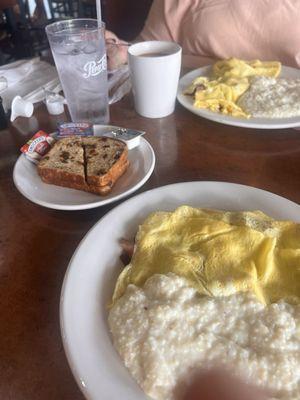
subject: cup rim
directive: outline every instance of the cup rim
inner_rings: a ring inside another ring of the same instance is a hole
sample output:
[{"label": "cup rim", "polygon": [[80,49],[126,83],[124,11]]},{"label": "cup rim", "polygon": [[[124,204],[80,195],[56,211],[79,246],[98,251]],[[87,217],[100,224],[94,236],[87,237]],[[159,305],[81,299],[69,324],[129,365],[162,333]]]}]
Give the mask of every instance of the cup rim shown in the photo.
[{"label": "cup rim", "polygon": [[[182,51],[182,47],[176,42],[172,41],[149,40],[150,41],[141,41],[133,44],[128,48],[128,52],[129,56],[133,57],[137,57],[140,59],[145,59],[149,60],[154,59],[164,59],[168,57],[174,56],[174,55],[179,53]],[[132,52],[134,48],[140,45],[142,45],[146,46],[148,44],[156,44],[169,45],[173,45],[174,47],[174,53],[173,51],[169,54],[158,56],[149,57],[137,54],[133,54]]]},{"label": "cup rim", "polygon": [[[47,25],[45,28],[46,33],[53,36],[55,35],[59,35],[66,34],[66,31],[52,31],[52,30],[55,26],[64,25],[62,24],[70,25],[71,27],[73,21],[91,21],[96,22],[96,24],[95,28],[88,29],[87,31],[91,33],[99,31],[99,29],[105,29],[105,24],[102,20],[99,25],[99,23],[97,19],[91,18],[71,18],[69,19],[57,21]],[[80,35],[83,33],[67,33],[70,35],[75,36]]]}]

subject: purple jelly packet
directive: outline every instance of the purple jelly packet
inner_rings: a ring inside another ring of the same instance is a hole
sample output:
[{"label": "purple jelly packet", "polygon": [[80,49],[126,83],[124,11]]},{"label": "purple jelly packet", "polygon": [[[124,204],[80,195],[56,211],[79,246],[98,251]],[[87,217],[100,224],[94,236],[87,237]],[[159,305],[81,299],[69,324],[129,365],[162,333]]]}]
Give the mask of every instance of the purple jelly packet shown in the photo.
[{"label": "purple jelly packet", "polygon": [[79,122],[81,123],[63,123],[58,125],[58,129],[57,138],[66,137],[74,135],[81,136],[92,136],[93,134],[93,128],[92,124],[84,122]]}]

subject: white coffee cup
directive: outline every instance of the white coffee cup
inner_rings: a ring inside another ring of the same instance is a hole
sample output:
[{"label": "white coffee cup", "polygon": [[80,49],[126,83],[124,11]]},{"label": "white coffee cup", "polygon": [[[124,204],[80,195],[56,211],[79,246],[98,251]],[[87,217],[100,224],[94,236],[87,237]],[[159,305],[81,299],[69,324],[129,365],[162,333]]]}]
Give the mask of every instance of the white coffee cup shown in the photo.
[{"label": "white coffee cup", "polygon": [[181,65],[181,55],[182,49],[177,43],[164,41],[148,41],[134,44],[128,49],[129,66],[136,110],[140,115],[151,118],[157,118],[164,117],[174,112],[177,91]]}]

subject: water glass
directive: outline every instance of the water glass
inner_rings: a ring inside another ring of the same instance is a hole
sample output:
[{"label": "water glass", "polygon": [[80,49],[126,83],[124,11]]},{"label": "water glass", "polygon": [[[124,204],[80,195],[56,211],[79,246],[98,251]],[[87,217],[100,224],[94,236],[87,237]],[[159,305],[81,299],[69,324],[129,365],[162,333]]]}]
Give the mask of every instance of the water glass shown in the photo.
[{"label": "water glass", "polygon": [[106,28],[102,22],[99,26],[97,19],[74,19],[56,22],[47,26],[46,31],[61,83],[67,102],[71,117],[73,122],[90,122],[96,124],[107,124],[109,120],[107,70],[106,54],[104,33]]}]

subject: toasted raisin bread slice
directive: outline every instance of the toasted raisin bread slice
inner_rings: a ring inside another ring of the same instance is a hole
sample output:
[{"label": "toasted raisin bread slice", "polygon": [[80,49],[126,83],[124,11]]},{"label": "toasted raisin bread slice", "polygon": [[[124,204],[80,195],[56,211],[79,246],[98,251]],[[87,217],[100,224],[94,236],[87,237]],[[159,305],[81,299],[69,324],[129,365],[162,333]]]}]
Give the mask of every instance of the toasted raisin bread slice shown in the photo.
[{"label": "toasted raisin bread slice", "polygon": [[[106,195],[110,193],[112,189],[113,183],[110,183],[110,184],[103,186],[97,186],[89,184],[87,185],[88,187],[87,191],[97,194],[102,195]],[[119,166],[119,177],[125,173],[129,165],[129,164],[128,160],[127,162]]]},{"label": "toasted raisin bread slice", "polygon": [[[127,159],[127,146],[122,142],[114,139],[98,137],[82,137],[71,136],[71,137],[60,139],[43,159],[38,163],[38,172],[40,176],[45,183],[91,192],[96,194],[105,195],[109,193],[117,179],[127,170],[129,163]],[[101,175],[89,175],[89,173],[99,173],[101,168]]]},{"label": "toasted raisin bread slice", "polygon": [[51,183],[62,186],[66,186],[74,188],[80,188],[86,185],[84,162],[84,150],[81,142],[81,138],[67,137],[69,138],[64,138],[56,142],[53,147],[43,158],[38,165],[38,172],[43,181],[47,183]]},{"label": "toasted raisin bread slice", "polygon": [[126,143],[115,139],[104,137],[86,137],[81,139],[84,147],[86,163],[86,179],[88,184],[98,187],[105,186],[113,186],[116,181],[126,170],[129,164],[127,157],[128,152]]}]

